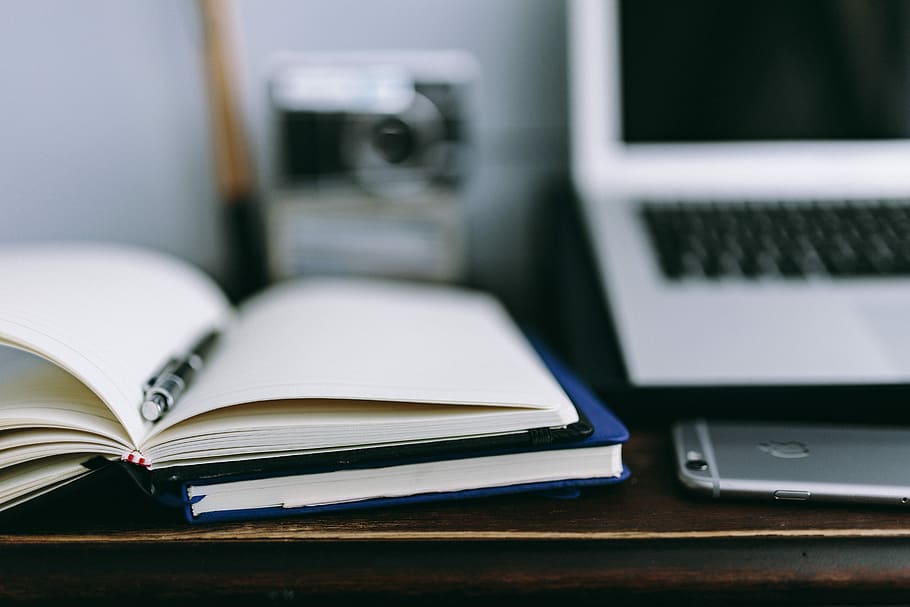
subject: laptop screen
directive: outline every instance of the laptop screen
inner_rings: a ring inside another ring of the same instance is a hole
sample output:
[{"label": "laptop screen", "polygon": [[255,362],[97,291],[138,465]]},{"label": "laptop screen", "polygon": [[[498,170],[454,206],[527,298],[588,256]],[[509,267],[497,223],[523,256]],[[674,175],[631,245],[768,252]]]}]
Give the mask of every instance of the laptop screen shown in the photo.
[{"label": "laptop screen", "polygon": [[910,3],[906,0],[800,0],[766,0],[762,1],[696,0],[675,3],[662,0],[620,0],[620,45],[622,80],[622,137],[626,143],[804,140],[882,140],[910,138]]}]

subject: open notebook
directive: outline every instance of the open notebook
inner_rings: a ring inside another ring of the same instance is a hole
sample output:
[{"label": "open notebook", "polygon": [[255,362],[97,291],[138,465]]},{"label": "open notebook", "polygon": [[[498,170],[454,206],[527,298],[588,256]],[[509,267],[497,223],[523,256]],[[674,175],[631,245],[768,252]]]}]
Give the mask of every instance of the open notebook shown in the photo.
[{"label": "open notebook", "polygon": [[[87,462],[98,456],[140,467],[152,478],[191,479],[197,472],[210,479],[274,469],[287,476],[289,461],[298,470],[343,471],[347,454],[376,454],[377,461],[411,449],[458,463],[470,455],[476,441],[492,446],[520,437],[528,445],[583,438],[586,426],[565,391],[497,302],[486,295],[449,288],[370,281],[319,280],[281,284],[233,310],[211,279],[180,262],[155,253],[111,245],[21,245],[0,249],[0,342],[23,353],[7,363],[0,393],[0,508],[12,506],[88,473]],[[220,335],[205,363],[178,402],[156,423],[140,416],[143,387],[164,362],[213,330]],[[623,473],[617,444],[585,466],[561,464],[544,473],[540,463],[520,462],[503,476],[493,466],[475,480],[480,487],[581,478],[613,478]],[[428,492],[446,492],[459,470],[445,469]],[[461,454],[456,458],[444,455],[450,443]],[[378,493],[388,494],[389,479]]]}]

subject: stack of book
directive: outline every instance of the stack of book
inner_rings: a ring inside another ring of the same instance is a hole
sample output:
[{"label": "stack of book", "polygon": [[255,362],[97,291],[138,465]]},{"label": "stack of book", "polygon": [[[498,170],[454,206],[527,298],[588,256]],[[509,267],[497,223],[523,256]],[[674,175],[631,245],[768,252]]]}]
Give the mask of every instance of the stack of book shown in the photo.
[{"label": "stack of book", "polygon": [[309,280],[276,285],[234,310],[210,278],[183,263],[160,254],[112,245],[16,245],[0,249],[0,343],[19,353],[6,358],[0,390],[0,509],[10,508],[111,465],[125,465],[152,496],[184,508],[189,521],[241,519],[408,502],[563,489],[619,482],[628,475],[620,459],[626,428],[540,344],[528,340],[494,299],[483,294],[447,287],[364,280]]}]

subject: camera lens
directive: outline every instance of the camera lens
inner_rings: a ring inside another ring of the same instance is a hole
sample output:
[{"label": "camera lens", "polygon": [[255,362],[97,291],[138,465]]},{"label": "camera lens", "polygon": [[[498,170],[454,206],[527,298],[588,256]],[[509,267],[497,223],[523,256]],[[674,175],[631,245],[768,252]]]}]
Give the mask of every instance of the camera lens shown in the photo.
[{"label": "camera lens", "polygon": [[414,133],[405,122],[398,118],[385,118],[377,123],[373,130],[373,144],[380,155],[385,161],[391,164],[398,164],[404,161],[413,154],[416,143]]},{"label": "camera lens", "polygon": [[356,180],[363,189],[378,197],[395,201],[412,200],[424,195],[435,178],[445,168],[445,134],[443,117],[434,103],[424,95],[415,92],[412,105],[398,114],[362,114],[354,115],[344,130],[341,148],[344,157]]},{"label": "camera lens", "polygon": [[689,469],[695,471],[704,471],[708,469],[708,464],[705,460],[701,459],[694,459],[686,462],[685,466]]}]

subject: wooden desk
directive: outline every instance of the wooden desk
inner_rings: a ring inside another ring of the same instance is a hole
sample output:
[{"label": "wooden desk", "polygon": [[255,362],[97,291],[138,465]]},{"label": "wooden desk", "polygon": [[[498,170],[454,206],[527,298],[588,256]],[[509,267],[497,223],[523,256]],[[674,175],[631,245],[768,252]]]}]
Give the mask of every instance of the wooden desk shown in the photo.
[{"label": "wooden desk", "polygon": [[579,500],[556,500],[525,496],[243,524],[187,526],[122,486],[112,502],[100,495],[31,510],[0,525],[0,599],[123,599],[263,597],[281,600],[343,597],[352,600],[394,598],[397,603],[455,599],[496,600],[506,595],[548,601],[558,597],[584,603],[602,603],[660,596],[677,604],[754,600],[807,602],[900,601],[910,597],[910,512],[868,508],[823,507],[804,504],[722,503],[688,497],[679,491],[672,475],[669,438],[665,429],[634,430],[625,456],[635,475],[625,485],[589,491]]}]

